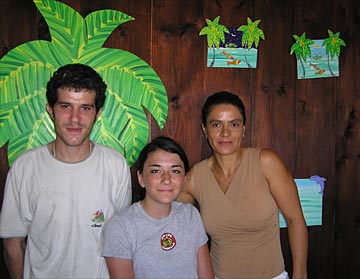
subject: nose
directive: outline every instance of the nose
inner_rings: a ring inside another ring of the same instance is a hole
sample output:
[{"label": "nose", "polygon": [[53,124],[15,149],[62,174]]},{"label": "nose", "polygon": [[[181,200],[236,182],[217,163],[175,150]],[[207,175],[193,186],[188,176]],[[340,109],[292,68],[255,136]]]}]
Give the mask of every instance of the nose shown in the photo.
[{"label": "nose", "polygon": [[169,184],[171,181],[171,176],[169,172],[163,172],[161,178],[162,182],[165,184]]},{"label": "nose", "polygon": [[79,120],[79,110],[78,110],[74,108],[74,109],[71,110],[70,115],[70,121],[73,122],[78,122]]},{"label": "nose", "polygon": [[229,129],[227,125],[223,125],[221,131],[221,136],[228,136],[229,134]]}]

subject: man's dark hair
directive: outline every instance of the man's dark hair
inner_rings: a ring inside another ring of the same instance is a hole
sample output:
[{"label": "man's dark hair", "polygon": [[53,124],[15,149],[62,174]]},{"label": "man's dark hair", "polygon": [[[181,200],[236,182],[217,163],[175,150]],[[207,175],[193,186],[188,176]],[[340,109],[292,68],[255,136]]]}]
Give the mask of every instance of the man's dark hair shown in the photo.
[{"label": "man's dark hair", "polygon": [[92,90],[96,92],[95,103],[96,111],[97,113],[104,104],[106,96],[105,94],[107,86],[100,75],[91,67],[83,64],[69,64],[59,68],[53,75],[47,84],[46,96],[48,103],[52,108],[58,100],[58,95],[57,90],[60,88],[73,88],[77,91],[83,89]]}]

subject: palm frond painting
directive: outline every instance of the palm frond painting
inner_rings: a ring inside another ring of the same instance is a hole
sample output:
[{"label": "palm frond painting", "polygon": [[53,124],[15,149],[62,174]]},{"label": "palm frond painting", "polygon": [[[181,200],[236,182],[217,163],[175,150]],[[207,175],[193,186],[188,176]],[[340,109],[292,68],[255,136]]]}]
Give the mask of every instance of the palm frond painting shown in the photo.
[{"label": "palm frond painting", "polygon": [[296,42],[291,46],[290,54],[296,53],[297,63],[298,79],[307,79],[318,78],[335,77],[339,77],[339,64],[340,46],[346,46],[345,42],[339,38],[339,32],[335,34],[332,31],[328,30],[329,37],[325,39],[311,40],[306,38],[306,34],[304,32],[301,36],[293,35]]},{"label": "palm frond painting", "polygon": [[0,61],[0,147],[8,142],[8,159],[10,165],[23,152],[34,147],[48,143],[55,138],[53,123],[45,110],[46,99],[45,92],[47,83],[55,70],[61,66],[71,63],[81,63],[93,67],[103,78],[107,85],[106,100],[102,113],[95,125],[90,138],[96,142],[113,147],[125,156],[130,166],[135,162],[140,151],[147,142],[149,134],[149,127],[144,108],[152,115],[162,130],[164,126],[168,112],[168,101],[165,88],[161,80],[154,70],[144,61],[132,53],[122,50],[102,47],[107,38],[118,25],[133,20],[131,16],[116,10],[100,10],[91,13],[84,18],[70,7],[60,2],[52,0],[34,0],[35,4],[49,26],[51,41],[38,40],[22,44],[9,51]]},{"label": "palm frond painting", "polygon": [[[260,38],[264,40],[265,40],[265,36],[262,30],[258,26],[261,20],[257,20],[253,21],[249,18],[247,18],[247,25],[243,25],[241,26],[236,30],[243,32],[241,40],[241,45],[244,49],[244,57],[248,68],[256,68],[257,62],[257,48],[259,44]],[[254,66],[250,63],[248,58],[247,51],[250,55],[250,51],[253,49],[254,52],[255,50],[255,55],[254,55],[256,58],[254,62]]]},{"label": "palm frond painting", "polygon": [[208,64],[209,67],[213,67],[215,63],[216,57],[216,49],[219,49],[220,45],[221,42],[225,42],[225,33],[229,33],[229,30],[223,25],[219,23],[220,19],[220,15],[212,21],[208,19],[206,19],[207,26],[201,29],[199,35],[206,35],[207,37],[208,49],[208,57],[210,52],[212,52],[212,57]]},{"label": "palm frond painting", "polygon": [[336,61],[337,68],[338,70],[338,61],[340,54],[340,47],[342,46],[346,46],[345,42],[340,38],[339,39],[340,32],[335,33],[335,34],[330,30],[328,30],[329,37],[323,40],[322,45],[323,46],[325,46],[325,49],[328,67],[329,72],[332,77],[339,76],[339,72],[337,70],[337,74],[334,73],[331,66],[331,62]]},{"label": "palm frond painting", "polygon": [[[316,175],[314,175],[309,178],[298,178],[294,179],[298,191],[301,207],[304,215],[305,221],[307,226],[317,226],[322,225],[322,219],[323,197],[325,188],[325,184],[326,178]],[[280,228],[284,228],[288,226],[287,225],[286,221],[281,211],[279,211],[279,222]]]}]

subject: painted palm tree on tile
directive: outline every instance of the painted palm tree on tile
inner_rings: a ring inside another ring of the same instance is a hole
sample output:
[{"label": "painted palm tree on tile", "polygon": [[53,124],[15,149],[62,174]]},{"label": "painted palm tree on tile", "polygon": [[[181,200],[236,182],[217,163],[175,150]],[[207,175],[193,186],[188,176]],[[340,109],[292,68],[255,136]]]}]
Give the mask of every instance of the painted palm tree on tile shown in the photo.
[{"label": "painted palm tree on tile", "polygon": [[322,46],[326,46],[326,50],[328,66],[331,76],[335,77],[335,75],[332,70],[330,64],[330,59],[334,59],[335,55],[338,57],[340,56],[340,47],[342,46],[346,46],[345,42],[340,38],[339,39],[340,32],[335,33],[335,34],[330,30],[328,30],[329,37],[323,40]]},{"label": "painted palm tree on tile", "polygon": [[229,32],[228,28],[223,25],[219,23],[220,17],[221,16],[217,16],[213,21],[206,19],[207,26],[201,29],[199,35],[207,35],[207,39],[208,47],[213,49],[213,58],[211,64],[210,62],[210,67],[213,67],[216,58],[215,55],[215,49],[220,47],[220,43],[225,41],[225,33],[229,33]]},{"label": "painted palm tree on tile", "polygon": [[252,68],[251,64],[249,63],[247,58],[246,51],[249,51],[253,46],[254,43],[256,48],[257,48],[259,44],[260,38],[264,40],[265,40],[265,36],[263,32],[258,26],[261,20],[257,20],[253,21],[249,18],[247,18],[247,25],[243,25],[238,28],[237,30],[243,32],[241,40],[241,44],[244,49],[244,55],[248,68]]},{"label": "painted palm tree on tile", "polygon": [[300,61],[302,68],[303,72],[302,75],[302,79],[306,78],[305,77],[305,71],[304,62],[306,62],[307,58],[311,58],[311,52],[310,45],[314,44],[313,40],[309,39],[306,38],[306,34],[304,32],[300,37],[296,35],[292,35],[296,42],[291,46],[290,54],[292,55],[295,52],[296,57],[298,61]]}]

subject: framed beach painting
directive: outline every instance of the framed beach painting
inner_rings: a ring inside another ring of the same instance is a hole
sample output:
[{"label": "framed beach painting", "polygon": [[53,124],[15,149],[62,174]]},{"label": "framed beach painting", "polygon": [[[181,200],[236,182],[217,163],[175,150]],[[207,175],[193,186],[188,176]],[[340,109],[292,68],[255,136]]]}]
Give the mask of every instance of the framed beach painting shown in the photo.
[{"label": "framed beach painting", "polygon": [[[300,201],[304,216],[305,220],[307,226],[315,226],[322,225],[322,212],[323,196],[325,185],[326,178],[315,175],[307,179],[294,179],[299,193]],[[279,218],[280,228],[288,227],[285,220],[280,210],[279,214]]]}]

